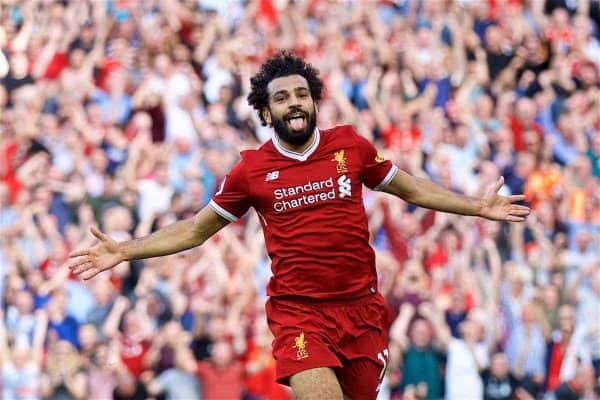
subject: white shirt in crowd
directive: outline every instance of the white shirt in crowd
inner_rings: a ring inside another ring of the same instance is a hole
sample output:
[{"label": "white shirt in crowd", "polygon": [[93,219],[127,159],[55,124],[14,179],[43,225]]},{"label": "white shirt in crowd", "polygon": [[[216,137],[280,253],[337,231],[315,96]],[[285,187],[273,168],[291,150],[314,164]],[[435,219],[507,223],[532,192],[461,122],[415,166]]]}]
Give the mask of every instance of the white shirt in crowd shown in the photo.
[{"label": "white shirt in crowd", "polygon": [[464,340],[452,338],[448,347],[448,351],[446,373],[446,400],[479,400],[483,399],[483,383],[480,376],[474,356],[475,356],[481,368],[486,368],[489,363],[487,348],[486,343],[479,343],[475,345],[473,354]]}]

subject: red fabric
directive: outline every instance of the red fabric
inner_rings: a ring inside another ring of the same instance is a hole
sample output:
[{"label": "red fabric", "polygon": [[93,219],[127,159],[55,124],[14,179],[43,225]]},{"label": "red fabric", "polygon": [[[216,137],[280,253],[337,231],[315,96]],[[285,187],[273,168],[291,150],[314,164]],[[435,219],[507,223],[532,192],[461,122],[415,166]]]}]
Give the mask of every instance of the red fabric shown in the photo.
[{"label": "red fabric", "polygon": [[13,141],[8,141],[0,150],[0,180],[6,184],[9,192],[9,200],[12,204],[16,201],[22,186],[16,175],[17,165],[16,167],[17,160],[16,160],[19,147],[17,143]]},{"label": "red fabric", "polygon": [[424,263],[425,270],[429,272],[430,271],[436,268],[445,266],[448,261],[448,257],[446,252],[444,248],[440,243],[436,243],[433,251],[426,256]]},{"label": "red fabric", "polygon": [[421,233],[425,232],[431,228],[434,225],[436,216],[436,211],[432,210],[427,210],[425,214],[422,218],[420,222],[421,229]]},{"label": "red fabric", "polygon": [[560,372],[564,354],[563,352],[562,343],[556,342],[552,345],[549,364],[548,370],[547,387],[548,391],[553,391],[560,383]]},{"label": "red fabric", "polygon": [[498,7],[497,0],[488,0],[488,13],[487,18],[488,20],[492,20],[495,19],[497,11],[497,5]]},{"label": "red fabric", "polygon": [[258,211],[274,273],[267,290],[269,296],[291,295],[333,299],[358,297],[368,293],[370,287],[377,287],[374,252],[369,243],[369,234],[362,196],[362,184],[372,188],[385,181],[392,172],[393,164],[379,157],[374,147],[349,126],[341,126],[321,131],[313,145],[306,150],[314,152],[304,162],[277,148],[271,140],[258,149],[242,152],[242,159],[227,176],[211,202],[213,209],[227,219],[239,218],[252,206]]},{"label": "red fabric", "polygon": [[[445,310],[449,308],[452,301],[452,294],[454,290],[454,285],[450,282],[444,282],[441,286],[438,292],[435,294],[436,302],[441,304],[441,308]],[[468,311],[472,309],[476,305],[475,298],[473,292],[468,289],[466,289],[463,296],[465,305],[465,309]]]},{"label": "red fabric", "polygon": [[383,211],[383,228],[390,245],[390,250],[395,259],[402,265],[408,257],[409,253],[407,238],[402,235],[396,227],[394,223],[393,216],[390,215],[389,207],[384,206]]},{"label": "red fabric", "polygon": [[145,369],[144,362],[145,357],[149,349],[150,345],[148,341],[137,342],[125,337],[120,337],[120,351],[121,359],[132,375],[138,378]]},{"label": "red fabric", "polygon": [[391,125],[389,127],[382,131],[382,136],[384,140],[385,147],[397,149],[401,151],[408,152],[412,151],[418,144],[420,140],[421,134],[420,130],[414,126],[407,130],[400,130]]},{"label": "red fabric", "polygon": [[343,51],[345,59],[350,60],[355,62],[359,62],[363,60],[363,55],[360,46],[354,41],[349,41],[344,44]]},{"label": "red fabric", "polygon": [[56,52],[51,59],[46,67],[46,69],[42,76],[42,79],[53,80],[57,79],[60,75],[62,71],[66,68],[68,64],[68,60],[67,53],[63,52]]},{"label": "red fabric", "polygon": [[193,33],[194,24],[192,21],[188,21],[182,20],[181,23],[181,30],[180,28],[179,34],[182,39],[182,41],[190,45],[194,45],[191,34]]},{"label": "red fabric", "polygon": [[385,301],[378,292],[353,301],[318,301],[306,302],[273,298],[269,299],[266,308],[269,326],[274,335],[273,354],[277,361],[277,381],[283,384],[289,384],[289,377],[304,370],[320,367],[335,367],[343,391],[349,398],[356,399],[374,398],[383,368],[387,363],[388,330],[390,321],[389,314]]},{"label": "red fabric", "polygon": [[115,59],[105,58],[102,62],[95,84],[103,90],[108,91],[107,82],[108,76],[114,71],[122,67],[121,63]]},{"label": "red fabric", "polygon": [[122,281],[120,277],[115,273],[111,271],[112,272],[109,278],[110,281],[115,291],[116,292],[120,292],[122,287]]},{"label": "red fabric", "polygon": [[265,350],[250,344],[246,362],[252,362],[260,359],[266,356],[266,365],[262,370],[250,375],[246,375],[245,382],[246,391],[248,395],[260,398],[266,400],[286,400],[290,399],[288,392],[284,387],[276,382],[276,378],[275,367],[276,363],[270,351]]},{"label": "red fabric", "polygon": [[552,42],[558,40],[562,42],[569,43],[573,40],[573,33],[569,28],[565,28],[558,31],[555,27],[550,26],[546,31],[546,38]]},{"label": "red fabric", "polygon": [[273,0],[260,0],[258,6],[258,12],[257,19],[267,24],[271,27],[275,27],[278,22],[278,14],[277,10],[273,4]]},{"label": "red fabric", "polygon": [[243,374],[244,366],[240,361],[235,361],[227,367],[219,368],[208,362],[198,362],[197,374],[202,386],[203,398],[207,400],[236,399],[240,399],[243,387]]},{"label": "red fabric", "polygon": [[[521,121],[514,115],[510,117],[509,124],[512,132],[513,142],[513,146],[516,151],[520,152],[525,150],[525,145],[523,139],[523,132],[525,129],[525,127]],[[541,139],[543,136],[543,131],[540,126],[535,122],[531,128],[536,131]]]}]

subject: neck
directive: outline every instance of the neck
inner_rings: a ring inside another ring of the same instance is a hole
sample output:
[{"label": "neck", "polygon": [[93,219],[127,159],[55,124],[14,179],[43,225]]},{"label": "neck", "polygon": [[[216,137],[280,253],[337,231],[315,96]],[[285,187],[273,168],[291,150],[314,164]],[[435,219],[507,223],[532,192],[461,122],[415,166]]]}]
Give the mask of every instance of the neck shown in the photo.
[{"label": "neck", "polygon": [[277,137],[278,140],[281,146],[285,149],[293,152],[300,153],[304,152],[306,149],[312,145],[315,139],[315,132],[314,130],[308,140],[304,143],[299,145],[290,143],[282,139],[278,136]]}]

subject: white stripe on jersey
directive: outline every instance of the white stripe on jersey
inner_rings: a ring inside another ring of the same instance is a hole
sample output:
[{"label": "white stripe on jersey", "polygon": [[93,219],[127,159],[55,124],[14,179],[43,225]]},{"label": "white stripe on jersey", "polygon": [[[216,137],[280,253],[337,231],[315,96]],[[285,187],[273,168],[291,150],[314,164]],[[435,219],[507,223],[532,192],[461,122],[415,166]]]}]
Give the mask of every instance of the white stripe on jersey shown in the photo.
[{"label": "white stripe on jersey", "polygon": [[398,167],[394,165],[392,165],[392,167],[383,180],[376,186],[375,186],[373,190],[378,191],[380,190],[387,185],[388,185],[398,172]]},{"label": "white stripe on jersey", "polygon": [[234,222],[238,220],[238,218],[234,215],[226,210],[220,206],[215,202],[212,199],[209,203],[209,206],[222,217],[230,221],[230,222]]}]

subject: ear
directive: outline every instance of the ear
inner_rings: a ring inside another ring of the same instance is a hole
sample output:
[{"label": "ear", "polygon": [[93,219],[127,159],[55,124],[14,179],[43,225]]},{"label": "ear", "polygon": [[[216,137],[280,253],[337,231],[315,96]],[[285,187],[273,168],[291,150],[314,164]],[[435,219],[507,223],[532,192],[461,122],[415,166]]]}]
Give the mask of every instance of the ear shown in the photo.
[{"label": "ear", "polygon": [[268,107],[264,107],[261,112],[261,114],[262,116],[269,126],[271,126],[272,123],[270,109],[269,111]]}]

